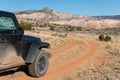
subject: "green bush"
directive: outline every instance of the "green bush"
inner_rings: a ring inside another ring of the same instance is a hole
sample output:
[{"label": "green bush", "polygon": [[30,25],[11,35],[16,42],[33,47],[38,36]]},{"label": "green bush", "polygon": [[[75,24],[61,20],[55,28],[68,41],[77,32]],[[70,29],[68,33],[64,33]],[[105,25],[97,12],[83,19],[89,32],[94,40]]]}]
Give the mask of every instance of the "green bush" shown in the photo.
[{"label": "green bush", "polygon": [[50,26],[50,29],[48,30],[54,31],[55,29],[55,27],[54,26]]},{"label": "green bush", "polygon": [[104,35],[103,34],[99,36],[99,40],[102,41],[104,41]]},{"label": "green bush", "polygon": [[100,41],[102,41],[106,42],[111,41],[111,37],[109,36],[100,35],[99,38]]},{"label": "green bush", "polygon": [[78,31],[82,31],[82,27],[76,27],[77,32]]},{"label": "green bush", "polygon": [[111,37],[107,36],[104,38],[105,43],[106,42],[111,41]]},{"label": "green bush", "polygon": [[32,30],[32,28],[33,24],[31,23],[29,23],[22,21],[19,23],[20,27],[21,27],[25,30]]},{"label": "green bush", "polygon": [[74,31],[76,29],[72,26],[68,26],[67,28],[66,26],[66,30],[69,31]]}]

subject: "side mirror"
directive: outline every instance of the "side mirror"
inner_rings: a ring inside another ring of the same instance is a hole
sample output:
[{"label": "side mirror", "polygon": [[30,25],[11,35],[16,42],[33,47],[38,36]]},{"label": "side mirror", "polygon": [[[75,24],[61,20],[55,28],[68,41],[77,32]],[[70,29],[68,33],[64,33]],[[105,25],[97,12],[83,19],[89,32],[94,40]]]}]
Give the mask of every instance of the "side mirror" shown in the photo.
[{"label": "side mirror", "polygon": [[20,36],[24,35],[24,31],[23,28],[19,27],[18,30],[18,35]]}]

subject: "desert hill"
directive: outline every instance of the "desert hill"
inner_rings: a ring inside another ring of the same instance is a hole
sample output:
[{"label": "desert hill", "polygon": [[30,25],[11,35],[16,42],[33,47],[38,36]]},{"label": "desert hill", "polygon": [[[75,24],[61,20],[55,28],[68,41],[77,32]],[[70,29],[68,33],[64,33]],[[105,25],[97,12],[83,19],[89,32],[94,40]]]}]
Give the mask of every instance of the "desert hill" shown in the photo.
[{"label": "desert hill", "polygon": [[47,7],[48,8],[45,8],[41,10],[30,10],[18,12],[15,13],[18,19],[28,20],[29,19],[35,21],[42,22],[40,21],[44,22],[48,22],[54,24],[66,25],[75,26],[89,28],[101,29],[102,28],[112,28],[119,27],[120,25],[120,18],[119,14],[118,16],[98,16],[94,17],[90,16],[78,15],[62,12],[57,12]]}]

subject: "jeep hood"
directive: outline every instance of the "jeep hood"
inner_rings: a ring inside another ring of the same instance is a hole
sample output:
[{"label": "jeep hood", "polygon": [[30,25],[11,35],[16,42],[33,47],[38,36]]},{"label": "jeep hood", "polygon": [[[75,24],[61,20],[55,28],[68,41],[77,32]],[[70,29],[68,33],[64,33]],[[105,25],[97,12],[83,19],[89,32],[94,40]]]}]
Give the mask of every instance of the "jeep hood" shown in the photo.
[{"label": "jeep hood", "polygon": [[24,41],[27,43],[40,42],[41,42],[41,39],[33,36],[25,35],[24,36]]},{"label": "jeep hood", "polygon": [[42,42],[40,38],[34,37],[35,36],[24,35],[24,42],[27,43],[34,43],[34,42],[38,44],[39,45],[41,45],[38,47],[43,48],[49,48],[50,46],[50,44],[45,42]]}]

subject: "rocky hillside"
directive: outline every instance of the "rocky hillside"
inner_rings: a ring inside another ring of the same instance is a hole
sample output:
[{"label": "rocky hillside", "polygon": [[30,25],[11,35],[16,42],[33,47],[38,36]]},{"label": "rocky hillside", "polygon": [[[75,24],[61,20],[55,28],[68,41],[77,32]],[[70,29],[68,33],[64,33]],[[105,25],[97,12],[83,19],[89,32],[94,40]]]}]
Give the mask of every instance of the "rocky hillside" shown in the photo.
[{"label": "rocky hillside", "polygon": [[105,19],[97,17],[86,16],[82,15],[76,15],[68,13],[58,12],[55,11],[47,7],[48,8],[45,8],[41,10],[31,10],[19,12],[15,13],[18,19],[27,20],[28,22],[28,20],[32,21],[43,22],[48,22],[54,24],[66,25],[75,26],[89,28],[101,29],[102,28],[110,28],[119,27],[120,25],[120,20],[111,19],[110,17],[110,19],[106,19],[105,17]]},{"label": "rocky hillside", "polygon": [[83,16],[68,14],[70,13],[65,13],[57,12],[49,8],[45,8],[41,10],[32,10],[24,11],[16,13],[17,17],[20,18],[25,18],[38,20],[43,21],[68,21],[74,19],[79,19],[83,18]]}]

